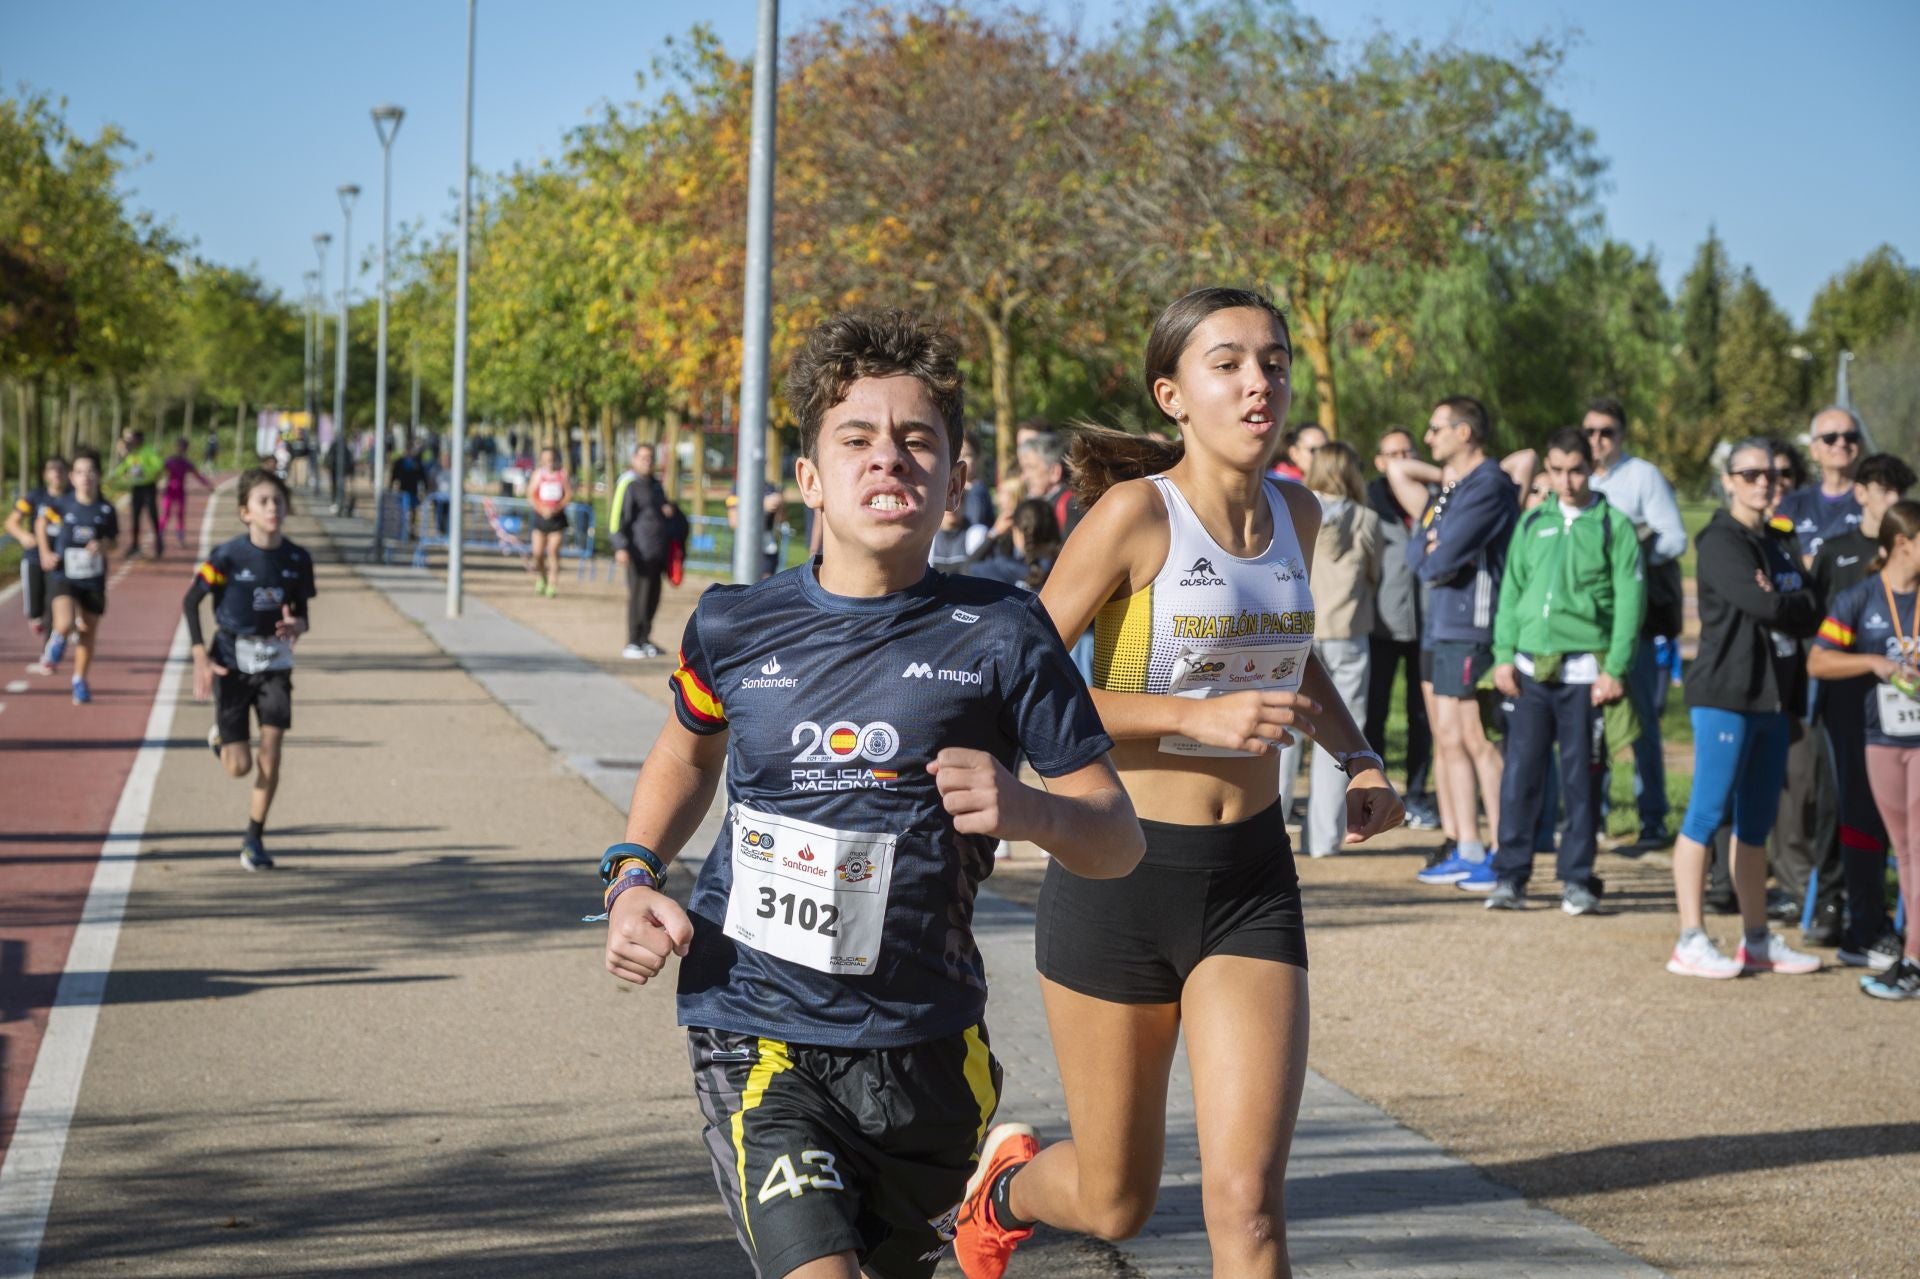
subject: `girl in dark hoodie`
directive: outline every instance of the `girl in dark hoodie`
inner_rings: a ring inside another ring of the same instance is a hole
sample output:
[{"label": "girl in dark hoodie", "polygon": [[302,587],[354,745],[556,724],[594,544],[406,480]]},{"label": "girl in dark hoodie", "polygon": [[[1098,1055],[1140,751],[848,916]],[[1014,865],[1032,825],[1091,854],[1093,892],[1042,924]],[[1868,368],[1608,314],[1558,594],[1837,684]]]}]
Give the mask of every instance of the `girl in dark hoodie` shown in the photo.
[{"label": "girl in dark hoodie", "polygon": [[[1674,876],[1682,933],[1666,967],[1676,974],[1726,979],[1751,972],[1807,973],[1819,969],[1818,958],[1793,951],[1767,927],[1765,843],[1772,829],[1784,778],[1789,737],[1788,710],[1803,695],[1799,641],[1813,636],[1820,620],[1818,596],[1804,578],[1793,534],[1770,525],[1768,515],[1777,479],[1768,442],[1749,439],[1728,456],[1724,481],[1729,502],[1696,537],[1700,637],[1698,653],[1684,681],[1696,748],[1692,797],[1674,852]],[[1731,811],[1733,826],[1732,871],[1744,929],[1743,943],[1732,960],[1721,953],[1704,932],[1702,914],[1709,841]]]}]

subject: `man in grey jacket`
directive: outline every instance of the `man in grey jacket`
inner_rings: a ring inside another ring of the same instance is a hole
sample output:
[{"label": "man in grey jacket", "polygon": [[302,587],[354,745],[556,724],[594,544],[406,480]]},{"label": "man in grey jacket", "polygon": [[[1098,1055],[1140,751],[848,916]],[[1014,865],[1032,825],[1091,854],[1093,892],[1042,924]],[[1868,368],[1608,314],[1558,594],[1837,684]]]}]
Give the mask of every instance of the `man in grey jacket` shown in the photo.
[{"label": "man in grey jacket", "polygon": [[1406,722],[1405,758],[1407,826],[1416,829],[1436,829],[1440,821],[1428,788],[1432,741],[1420,683],[1421,587],[1406,559],[1406,545],[1417,513],[1408,512],[1397,499],[1385,474],[1393,459],[1418,457],[1412,432],[1397,427],[1381,435],[1374,464],[1380,476],[1368,484],[1368,502],[1380,519],[1383,537],[1380,579],[1370,643],[1369,680],[1364,731],[1370,747],[1385,759],[1387,721],[1394,681],[1404,667]]},{"label": "man in grey jacket", "polygon": [[1627,678],[1628,695],[1643,727],[1634,749],[1640,838],[1635,845],[1641,852],[1671,844],[1660,717],[1665,701],[1665,672],[1655,661],[1655,641],[1673,623],[1670,615],[1664,622],[1654,604],[1659,588],[1654,579],[1685,552],[1688,540],[1673,487],[1656,466],[1625,451],[1626,411],[1618,400],[1603,397],[1590,400],[1581,425],[1593,453],[1592,488],[1603,495],[1614,510],[1632,522],[1640,534],[1649,587],[1649,609]]},{"label": "man in grey jacket", "polygon": [[655,451],[652,445],[643,443],[634,448],[628,472],[618,482],[614,496],[614,524],[611,538],[617,562],[625,566],[629,594],[628,611],[628,642],[621,655],[631,661],[662,656],[662,651],[651,642],[650,631],[659,602],[661,578],[667,563],[670,524],[678,515],[654,473]]}]

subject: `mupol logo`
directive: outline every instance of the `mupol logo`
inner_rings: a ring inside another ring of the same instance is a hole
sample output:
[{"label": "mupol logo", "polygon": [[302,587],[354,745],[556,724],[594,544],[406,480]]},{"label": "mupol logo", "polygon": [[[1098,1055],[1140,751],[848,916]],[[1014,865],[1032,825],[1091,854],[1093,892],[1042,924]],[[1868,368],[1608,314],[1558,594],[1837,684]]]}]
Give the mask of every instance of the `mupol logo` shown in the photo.
[{"label": "mupol logo", "polygon": [[1187,576],[1180,580],[1181,586],[1208,586],[1225,584],[1225,580],[1218,575],[1209,558],[1203,556],[1197,559],[1187,571]]},{"label": "mupol logo", "polygon": [[932,666],[922,661],[908,664],[903,673],[903,678],[914,679],[930,679],[934,678]]},{"label": "mupol logo", "polygon": [[776,654],[760,667],[761,677],[743,680],[741,685],[742,689],[761,689],[765,688],[786,689],[796,688],[799,682],[796,678],[781,676],[782,669]]}]

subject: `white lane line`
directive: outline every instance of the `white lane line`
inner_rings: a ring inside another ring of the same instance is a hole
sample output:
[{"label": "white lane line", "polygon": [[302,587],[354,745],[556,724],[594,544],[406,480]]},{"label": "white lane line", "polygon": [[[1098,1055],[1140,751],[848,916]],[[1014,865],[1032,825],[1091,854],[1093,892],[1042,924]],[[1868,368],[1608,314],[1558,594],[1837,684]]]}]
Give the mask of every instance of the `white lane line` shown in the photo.
[{"label": "white lane line", "polygon": [[4,689],[8,693],[19,693],[27,691],[29,687],[29,682],[22,680],[14,680],[8,682]]},{"label": "white lane line", "polygon": [[[148,819],[148,815],[190,648],[185,623],[177,623],[140,748],[120,797],[70,949],[4,1164],[0,1164],[0,1279],[26,1279],[33,1275],[62,1159]],[[200,533],[200,559],[209,550],[215,502],[207,502]]]}]

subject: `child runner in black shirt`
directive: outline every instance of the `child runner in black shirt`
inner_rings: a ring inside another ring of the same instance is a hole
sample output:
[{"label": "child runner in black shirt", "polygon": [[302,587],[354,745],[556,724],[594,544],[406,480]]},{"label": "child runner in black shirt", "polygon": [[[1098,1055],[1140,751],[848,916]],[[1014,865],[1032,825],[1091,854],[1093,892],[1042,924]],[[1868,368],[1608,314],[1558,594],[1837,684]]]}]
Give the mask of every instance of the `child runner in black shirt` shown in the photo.
[{"label": "child runner in black shirt", "polygon": [[[908,313],[834,317],[815,329],[787,379],[803,442],[796,473],[806,505],[822,512],[822,557],[751,586],[713,587],[697,604],[672,681],[676,709],[636,780],[626,836],[605,854],[609,972],[642,985],[680,955],[679,998],[715,1171],[740,1241],[761,1277],[925,1279],[951,1241],[955,1214],[1000,1091],[983,1023],[987,983],[971,930],[974,897],[1000,839],[1033,840],[1079,875],[1125,875],[1144,844],[1084,684],[1033,594],[928,569],[928,550],[945,511],[958,508],[968,477],[956,460],[965,416],[955,344]],[[706,812],[724,774],[733,806],[684,909],[654,886]],[[1016,752],[1049,781],[1044,792],[1015,780]]]},{"label": "child runner in black shirt", "polygon": [[71,634],[75,655],[71,687],[74,704],[83,705],[91,701],[88,677],[101,619],[106,610],[109,553],[116,547],[119,530],[116,509],[99,491],[101,468],[98,454],[88,447],[77,450],[71,467],[69,491],[43,507],[35,525],[41,563],[48,576],[52,627],[40,661],[29,669],[44,676],[54,673]]},{"label": "child runner in black shirt", "polygon": [[[289,506],[286,484],[271,471],[253,469],[239,480],[240,514],[248,532],[216,547],[198,567],[182,605],[193,648],[196,699],[216,698],[216,722],[208,743],[233,778],[255,771],[249,747],[251,713],[260,721],[260,744],[247,828],[239,855],[248,870],[271,869],[274,864],[263,848],[263,828],[279,782],[283,736],[290,727],[294,644],[308,629],[308,602],[316,593],[310,554],[280,533]],[[211,647],[202,638],[199,604],[213,595],[216,632]]]}]

